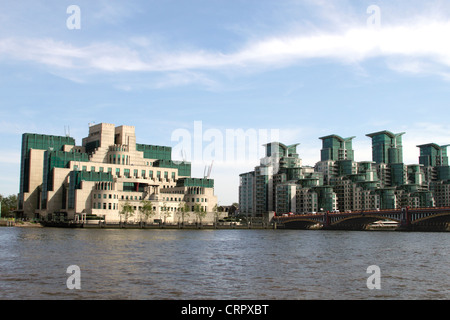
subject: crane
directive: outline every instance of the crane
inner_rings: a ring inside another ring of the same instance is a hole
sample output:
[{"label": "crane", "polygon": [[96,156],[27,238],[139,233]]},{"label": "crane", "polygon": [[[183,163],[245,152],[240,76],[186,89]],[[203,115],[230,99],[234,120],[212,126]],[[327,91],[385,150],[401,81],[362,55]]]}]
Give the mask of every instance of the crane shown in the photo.
[{"label": "crane", "polygon": [[211,171],[213,166],[214,160],[213,160],[210,166],[205,166],[204,173],[204,177],[205,179],[209,179],[210,177]]}]

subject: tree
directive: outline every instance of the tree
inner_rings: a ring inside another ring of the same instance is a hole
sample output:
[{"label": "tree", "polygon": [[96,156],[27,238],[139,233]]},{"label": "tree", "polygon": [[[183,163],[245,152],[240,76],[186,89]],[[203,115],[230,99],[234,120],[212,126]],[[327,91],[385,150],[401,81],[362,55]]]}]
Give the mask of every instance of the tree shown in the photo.
[{"label": "tree", "polygon": [[163,212],[164,220],[164,225],[166,222],[166,218],[170,217],[171,215],[170,211],[168,210],[169,208],[165,202],[164,201],[162,208],[161,208]]},{"label": "tree", "polygon": [[142,222],[142,217],[145,217],[145,222],[147,222],[149,218],[151,218],[156,212],[154,211],[152,202],[148,200],[142,200],[141,202],[141,206],[139,209],[139,210],[141,214],[141,220]]},{"label": "tree", "polygon": [[1,217],[8,217],[12,215],[12,211],[16,209],[17,207],[18,200],[17,195],[11,195],[7,197],[0,195],[1,207]]},{"label": "tree", "polygon": [[179,206],[179,210],[181,214],[182,222],[183,226],[184,224],[185,218],[189,216],[190,214],[190,210],[189,205],[185,202],[180,202]]},{"label": "tree", "polygon": [[186,207],[182,204],[185,202],[180,202],[178,205],[178,207],[175,212],[175,217],[176,215],[178,224],[180,224],[180,219],[183,224],[184,224],[185,208]]},{"label": "tree", "polygon": [[197,217],[200,222],[200,226],[202,224],[202,220],[206,215],[207,213],[200,204],[196,203],[194,206],[194,213]]},{"label": "tree", "polygon": [[213,208],[214,217],[215,219],[215,223],[217,224],[220,213],[219,212],[218,205],[216,204]]},{"label": "tree", "polygon": [[119,213],[121,217],[124,216],[125,223],[127,223],[129,217],[133,216],[134,214],[134,210],[132,205],[127,201],[126,201],[122,208],[122,209]]}]

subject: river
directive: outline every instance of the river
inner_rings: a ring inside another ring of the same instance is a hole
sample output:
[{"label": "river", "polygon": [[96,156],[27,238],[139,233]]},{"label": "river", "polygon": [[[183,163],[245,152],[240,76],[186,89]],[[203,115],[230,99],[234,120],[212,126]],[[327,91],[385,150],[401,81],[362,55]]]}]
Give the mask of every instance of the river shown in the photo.
[{"label": "river", "polygon": [[[161,230],[23,228],[0,228],[0,299],[83,299],[136,299],[140,300],[169,299],[184,300],[211,299],[218,300],[233,299],[281,300],[326,299],[450,299],[450,233],[326,231],[277,230]],[[78,266],[80,289],[69,289],[66,281],[73,275],[67,272],[68,266]],[[368,273],[368,266],[379,266],[379,289],[369,289],[367,282],[372,273]]]}]

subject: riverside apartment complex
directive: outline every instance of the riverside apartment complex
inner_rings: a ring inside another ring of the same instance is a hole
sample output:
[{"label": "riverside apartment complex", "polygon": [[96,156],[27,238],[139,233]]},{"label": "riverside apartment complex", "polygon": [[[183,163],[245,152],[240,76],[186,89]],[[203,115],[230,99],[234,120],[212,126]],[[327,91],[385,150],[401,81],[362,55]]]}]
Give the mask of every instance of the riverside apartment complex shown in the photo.
[{"label": "riverside apartment complex", "polygon": [[[87,216],[97,216],[108,222],[125,221],[120,213],[125,203],[131,205],[135,213],[128,221],[140,221],[139,209],[145,200],[151,201],[155,214],[152,218],[176,223],[182,208],[186,208],[192,213],[196,208],[208,213],[203,221],[214,219],[213,211],[218,199],[214,194],[214,180],[206,178],[191,178],[191,164],[187,162],[177,162],[172,160],[171,147],[140,144],[136,143],[135,128],[131,126],[116,126],[112,124],[102,123],[89,127],[89,135],[82,140],[82,146],[76,146],[74,138],[66,136],[56,136],[26,133],[22,137],[21,165],[19,203],[19,213],[25,217],[51,220],[56,217],[67,220],[77,220]],[[190,220],[195,220],[194,215],[190,213]]]},{"label": "riverside apartment complex", "polygon": [[399,208],[408,206],[413,208],[424,207],[439,207],[450,206],[450,170],[447,153],[447,145],[441,146],[433,143],[416,146],[420,149],[419,164],[403,164],[402,137],[404,133],[395,134],[389,131],[381,131],[366,135],[372,139],[372,161],[355,162],[352,141],[355,137],[345,138],[335,135],[321,137],[322,142],[321,159],[314,167],[303,166],[296,149],[297,145],[287,146],[278,142],[266,144],[266,157],[262,158],[259,166],[253,171],[241,174],[239,192],[240,212],[247,215],[259,216],[272,212],[279,214],[290,213],[302,214],[322,211],[330,211],[350,212],[355,211]]}]

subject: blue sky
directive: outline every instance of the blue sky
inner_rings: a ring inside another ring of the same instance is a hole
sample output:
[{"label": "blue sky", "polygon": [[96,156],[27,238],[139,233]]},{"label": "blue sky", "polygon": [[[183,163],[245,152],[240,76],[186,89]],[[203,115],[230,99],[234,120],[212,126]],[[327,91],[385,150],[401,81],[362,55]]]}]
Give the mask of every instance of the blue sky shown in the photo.
[{"label": "blue sky", "polygon": [[[450,144],[448,103],[450,95],[450,3],[446,1],[393,1],[231,0],[197,0],[155,1],[121,0],[73,1],[55,0],[37,1],[20,0],[16,1],[0,1],[0,129],[2,140],[0,155],[0,193],[6,195],[17,193],[19,189],[20,150],[21,134],[25,132],[64,135],[66,126],[79,145],[88,132],[88,124],[104,122],[135,126],[138,143],[176,146],[179,142],[172,139],[177,129],[194,134],[194,122],[201,122],[203,132],[222,133],[225,140],[227,130],[277,131],[281,142],[288,144],[299,143],[298,152],[305,165],[314,165],[320,158],[321,136],[335,133],[344,137],[356,136],[353,144],[357,161],[371,160],[371,145],[367,133],[383,130],[407,133],[403,138],[405,163],[418,163],[417,144],[430,143]],[[203,157],[191,157],[194,176],[202,177],[205,166],[215,160],[212,172],[220,204],[229,204],[238,200],[239,173],[252,170],[259,162],[259,155],[252,154],[246,159],[233,161]],[[80,7],[80,29],[68,29],[66,21],[72,15],[66,11],[71,4]],[[374,14],[366,11],[372,4],[379,8],[379,24],[371,28],[367,22]],[[257,145],[267,142],[263,136],[258,136]],[[209,142],[203,140],[203,149]]]}]

